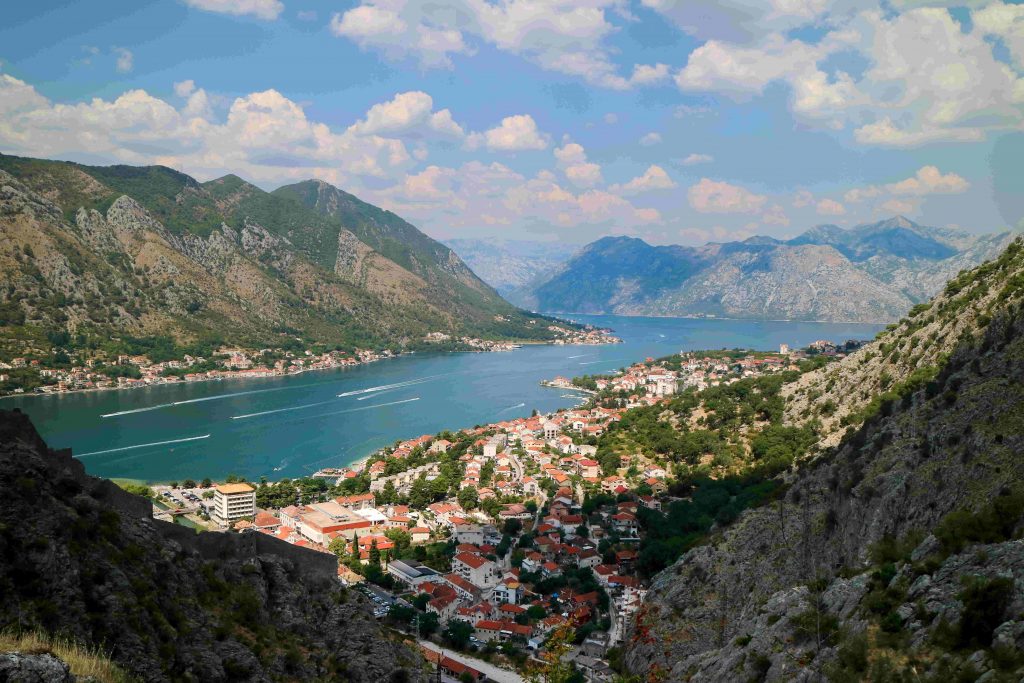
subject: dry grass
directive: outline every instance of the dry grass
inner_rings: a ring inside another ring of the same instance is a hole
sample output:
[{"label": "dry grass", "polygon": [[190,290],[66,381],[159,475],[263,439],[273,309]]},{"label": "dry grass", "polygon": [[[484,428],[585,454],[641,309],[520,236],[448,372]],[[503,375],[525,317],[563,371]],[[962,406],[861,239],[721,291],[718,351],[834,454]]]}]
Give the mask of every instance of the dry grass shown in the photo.
[{"label": "dry grass", "polygon": [[8,631],[0,633],[0,653],[17,652],[29,654],[52,654],[64,661],[70,668],[72,673],[79,678],[91,677],[100,683],[133,683],[137,681],[109,659],[102,651],[82,646],[69,639],[57,638],[35,632],[18,633]]}]

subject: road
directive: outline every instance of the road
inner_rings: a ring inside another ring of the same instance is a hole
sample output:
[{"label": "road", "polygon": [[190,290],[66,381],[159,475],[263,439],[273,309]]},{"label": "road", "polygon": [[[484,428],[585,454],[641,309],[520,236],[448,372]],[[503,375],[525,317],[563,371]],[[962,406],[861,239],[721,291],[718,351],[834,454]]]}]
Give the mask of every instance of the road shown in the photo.
[{"label": "road", "polygon": [[[490,679],[499,683],[525,683],[523,678],[514,672],[499,668],[493,665],[483,661],[458,652],[447,650],[442,651],[445,656],[470,666],[482,672]],[[419,644],[436,652],[441,651],[441,649],[437,644],[424,640],[418,640]]]}]

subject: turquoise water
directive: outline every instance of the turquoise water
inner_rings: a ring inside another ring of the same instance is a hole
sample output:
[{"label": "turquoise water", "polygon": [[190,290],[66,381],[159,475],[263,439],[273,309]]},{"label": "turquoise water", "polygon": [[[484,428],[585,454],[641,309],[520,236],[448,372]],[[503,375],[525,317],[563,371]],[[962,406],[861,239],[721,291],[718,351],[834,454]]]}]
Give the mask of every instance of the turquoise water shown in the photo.
[{"label": "turquoise water", "polygon": [[321,467],[346,465],[395,440],[529,415],[532,409],[548,411],[574,404],[564,391],[538,386],[542,379],[607,372],[648,356],[658,357],[682,350],[731,348],[736,347],[775,350],[781,342],[797,348],[817,339],[871,338],[881,327],[875,325],[577,316],[577,320],[613,328],[625,343],[605,346],[533,346],[506,353],[412,355],[348,369],[313,372],[282,378],[229,380],[128,390],[10,398],[0,401],[0,407],[27,412],[51,447],[71,447],[92,475],[154,481],[209,477],[216,479],[234,473],[253,479],[264,475],[272,479],[307,475]]}]

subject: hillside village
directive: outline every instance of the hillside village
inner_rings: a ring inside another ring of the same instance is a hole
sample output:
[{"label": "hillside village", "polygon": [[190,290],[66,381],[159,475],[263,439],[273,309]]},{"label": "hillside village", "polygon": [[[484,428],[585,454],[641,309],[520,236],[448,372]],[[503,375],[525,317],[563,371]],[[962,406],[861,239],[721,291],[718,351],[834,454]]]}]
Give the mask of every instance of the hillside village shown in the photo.
[{"label": "hillside village", "polygon": [[197,510],[217,528],[270,535],[289,543],[338,555],[340,581],[366,584],[368,593],[378,604],[374,616],[419,635],[440,634],[449,646],[501,655],[518,664],[543,651],[545,640],[559,628],[573,628],[575,646],[570,653],[576,667],[594,680],[609,680],[628,622],[645,595],[651,573],[638,566],[647,518],[686,498],[672,491],[674,481],[685,473],[655,453],[623,454],[613,460],[598,455],[599,437],[639,409],[659,406],[682,394],[794,370],[809,354],[826,360],[858,345],[852,341],[838,347],[822,340],[804,350],[779,353],[726,352],[682,353],[657,361],[647,359],[610,376],[552,379],[546,385],[587,390],[594,395],[582,407],[401,441],[348,468],[325,468],[306,480],[250,483],[236,481],[218,486],[193,482],[157,488],[160,498],[184,511]]}]

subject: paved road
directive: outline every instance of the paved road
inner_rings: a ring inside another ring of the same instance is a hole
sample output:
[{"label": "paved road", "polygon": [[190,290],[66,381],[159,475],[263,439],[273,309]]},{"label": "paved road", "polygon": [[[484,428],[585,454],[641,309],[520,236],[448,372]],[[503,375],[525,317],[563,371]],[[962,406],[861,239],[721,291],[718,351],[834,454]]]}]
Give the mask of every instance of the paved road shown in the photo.
[{"label": "paved road", "polygon": [[[483,661],[455,651],[444,650],[444,655],[450,658],[468,665],[482,672],[490,678],[498,683],[525,683],[523,678],[514,672],[499,668],[493,665]],[[419,644],[436,652],[442,650],[437,644],[424,640],[419,640]]]}]

